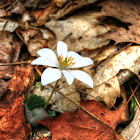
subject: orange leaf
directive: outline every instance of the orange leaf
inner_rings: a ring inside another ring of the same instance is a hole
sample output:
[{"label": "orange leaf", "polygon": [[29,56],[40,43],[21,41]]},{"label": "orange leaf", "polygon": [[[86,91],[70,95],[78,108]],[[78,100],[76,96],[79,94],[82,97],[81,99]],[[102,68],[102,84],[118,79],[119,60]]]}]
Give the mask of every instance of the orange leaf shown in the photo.
[{"label": "orange leaf", "polygon": [[[11,110],[12,111],[10,111],[3,117],[2,118],[0,121],[0,139],[3,140],[13,139],[16,140],[26,140],[27,136],[31,130],[31,129],[30,125],[26,126],[23,112],[23,107],[21,97],[20,97],[18,98],[17,98]],[[28,132],[25,131],[28,130]]]},{"label": "orange leaf", "polygon": [[[64,113],[59,116],[59,117],[51,119],[47,118],[44,118],[46,119],[38,121],[43,125],[44,125],[48,127],[52,133],[52,140],[60,140],[64,139],[66,140],[70,139],[75,140],[91,140],[95,139],[103,133],[107,128],[107,127],[102,124],[95,119],[92,118],[82,111],[80,110],[79,110],[75,113]],[[94,114],[104,122],[110,126],[115,118],[116,118],[120,111],[119,110],[111,111],[105,106],[99,102],[92,100],[94,101],[82,101],[81,104],[84,107],[89,111]],[[118,136],[111,131],[109,131],[102,137],[99,138],[102,140],[118,140],[119,138]],[[115,129],[115,128],[121,121],[121,119],[119,119],[113,126],[112,128]]]}]

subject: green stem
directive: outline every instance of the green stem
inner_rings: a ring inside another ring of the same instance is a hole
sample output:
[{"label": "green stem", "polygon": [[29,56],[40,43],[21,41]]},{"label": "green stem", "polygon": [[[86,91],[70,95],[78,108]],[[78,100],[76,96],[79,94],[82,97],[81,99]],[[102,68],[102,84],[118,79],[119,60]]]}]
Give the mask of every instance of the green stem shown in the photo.
[{"label": "green stem", "polygon": [[55,91],[57,86],[58,86],[58,83],[60,79],[58,79],[55,85],[55,87],[54,87],[52,92],[50,96],[49,97],[49,98],[46,103],[44,107],[44,109],[45,111],[47,107]]}]

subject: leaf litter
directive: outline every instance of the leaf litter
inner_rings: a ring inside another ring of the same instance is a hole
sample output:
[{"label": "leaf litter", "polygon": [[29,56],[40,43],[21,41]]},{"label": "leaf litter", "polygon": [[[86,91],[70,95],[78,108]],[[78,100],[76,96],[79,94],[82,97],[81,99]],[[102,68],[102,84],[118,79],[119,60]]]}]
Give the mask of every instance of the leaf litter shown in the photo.
[{"label": "leaf litter", "polygon": [[[16,66],[2,66],[3,63],[12,63],[27,60],[33,60],[34,58],[39,56],[35,53],[42,48],[49,48],[56,51],[56,47],[57,41],[62,40],[68,45],[69,50],[77,52],[83,56],[89,57],[94,60],[94,65],[83,68],[82,70],[88,73],[94,81],[94,89],[91,89],[81,82],[77,80],[70,86],[66,83],[64,77],[60,82],[57,88],[61,92],[66,96],[80,105],[80,101],[82,106],[99,118],[105,123],[111,126],[115,118],[121,112],[121,117],[114,123],[112,128],[117,131],[116,127],[121,123],[126,123],[130,114],[128,114],[130,106],[128,104],[124,113],[121,110],[125,103],[126,104],[129,94],[124,91],[125,82],[135,75],[135,80],[139,83],[140,62],[139,21],[139,1],[110,1],[112,0],[98,1],[94,0],[82,1],[77,0],[71,1],[67,0],[37,1],[28,0],[22,1],[4,1],[6,0],[0,2],[1,11],[0,28],[0,85],[0,131],[1,139],[27,139],[28,135],[35,129],[30,127],[32,120],[25,119],[25,117],[31,118],[30,112],[25,115],[23,105],[28,99],[29,92],[35,94],[47,100],[53,89],[53,88],[48,85],[44,87],[36,87],[34,82],[40,80],[36,73],[34,73],[32,68],[27,64]],[[39,122],[49,128],[52,133],[52,139],[83,139],[88,140],[97,138],[106,140],[113,139],[120,139],[117,135],[110,130],[105,135],[101,136],[106,130],[106,127],[80,110],[78,106],[60,95],[59,92],[55,92],[53,97],[49,104],[49,109],[57,112],[57,118],[48,118],[47,113],[37,120],[45,118]],[[122,129],[121,135],[127,139],[139,139],[140,136],[138,123],[139,109],[137,105],[134,117],[128,126]],[[113,20],[118,22],[119,26],[115,26],[111,18],[113,16]],[[110,25],[104,22],[107,17],[110,21]],[[138,105],[140,101],[138,96],[135,96]],[[42,65],[37,68],[41,71],[44,69]],[[119,109],[111,110],[114,105]],[[122,96],[123,102],[117,102]],[[46,135],[39,139],[48,139]],[[36,108],[37,112],[45,111]],[[28,53],[27,58],[25,57],[24,52]],[[120,25],[121,21],[125,27]],[[53,87],[56,83],[52,83]],[[139,95],[137,91],[135,95]]]}]

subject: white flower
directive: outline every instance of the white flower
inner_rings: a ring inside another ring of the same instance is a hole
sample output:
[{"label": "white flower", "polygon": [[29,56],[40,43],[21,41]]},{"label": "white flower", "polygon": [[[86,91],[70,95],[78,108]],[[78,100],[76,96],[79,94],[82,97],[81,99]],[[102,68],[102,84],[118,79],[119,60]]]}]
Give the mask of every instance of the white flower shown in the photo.
[{"label": "white flower", "polygon": [[67,45],[63,42],[62,41],[58,41],[57,47],[57,51],[58,59],[55,53],[50,49],[46,48],[41,49],[36,53],[41,56],[30,63],[33,65],[44,65],[53,67],[54,68],[49,68],[51,67],[45,69],[41,77],[41,81],[42,85],[46,85],[59,79],[62,77],[62,73],[64,75],[69,85],[70,85],[73,83],[74,79],[75,78],[85,83],[91,87],[92,89],[93,87],[93,81],[90,76],[86,73],[80,70],[71,70],[71,68],[79,68],[93,64],[93,60],[87,57],[83,57],[76,53],[72,51],[68,51]]}]

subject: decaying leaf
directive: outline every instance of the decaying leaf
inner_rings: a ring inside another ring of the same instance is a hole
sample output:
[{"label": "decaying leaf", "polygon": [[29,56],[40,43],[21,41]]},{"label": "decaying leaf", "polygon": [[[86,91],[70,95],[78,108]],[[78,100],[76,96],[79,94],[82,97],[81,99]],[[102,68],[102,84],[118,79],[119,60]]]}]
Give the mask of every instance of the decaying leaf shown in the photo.
[{"label": "decaying leaf", "polygon": [[104,37],[105,38],[114,40],[116,43],[125,42],[133,42],[139,44],[140,44],[140,26],[129,26],[128,30],[127,30],[123,28],[119,28],[115,30],[112,30],[112,31],[105,34]]},{"label": "decaying leaf", "polygon": [[120,20],[121,21],[125,23],[131,23],[133,25],[140,25],[140,17],[139,13],[140,11],[139,7],[140,5],[140,1],[136,0],[137,1],[127,0],[122,0],[124,1],[118,0],[106,0],[99,3],[99,6],[102,6],[102,12],[101,14],[105,16],[110,16]]},{"label": "decaying leaf", "polygon": [[[58,139],[56,140],[66,139],[91,140],[95,139],[103,133],[107,128],[96,120],[92,118],[79,109],[77,112],[73,113],[64,113],[57,117],[58,118],[51,119],[47,118],[43,120],[39,121],[42,125],[44,125],[48,127],[52,133],[52,140]],[[87,109],[89,111],[94,114],[99,118],[107,124],[110,126],[115,119],[120,111],[119,110],[111,111],[108,109],[102,104],[98,102],[93,100],[94,101],[82,101],[81,105]],[[100,137],[100,140],[118,140],[119,138],[113,132],[109,131],[102,137]],[[121,118],[113,125],[113,129],[115,129],[116,125],[123,121]]]},{"label": "decaying leaf", "polygon": [[85,11],[87,12],[83,12],[77,15],[72,16],[65,20],[60,20],[47,22],[45,25],[47,27],[56,34],[56,42],[60,40],[62,40],[68,45],[68,49],[73,51],[77,52],[81,51],[85,49],[89,50],[93,50],[101,47],[108,44],[110,41],[107,39],[97,37],[109,31],[108,30],[105,26],[101,25],[97,19],[98,17],[97,13],[93,11]]},{"label": "decaying leaf", "polygon": [[[31,130],[30,126],[29,124],[26,128],[26,125],[24,117],[22,101],[23,101],[26,95],[24,95],[25,91],[33,84],[34,80],[33,69],[31,68],[24,69],[18,68],[16,71],[16,73],[8,83],[7,89],[5,89],[5,92],[3,96],[1,97],[0,102],[0,133],[1,139],[11,139],[15,138],[15,140],[22,139],[26,139]],[[24,98],[21,99],[21,93]],[[28,130],[29,128],[29,132]],[[26,93],[27,95],[27,92]]]},{"label": "decaying leaf", "polygon": [[[18,29],[18,23],[16,22],[6,20],[2,20],[2,22],[0,19],[0,31],[2,31],[4,29],[4,31],[14,32],[17,27]],[[5,27],[6,28],[4,28],[4,27]]]},{"label": "decaying leaf", "polygon": [[32,67],[26,69],[22,69],[17,67],[16,73],[9,82],[8,88],[8,90],[9,88],[11,93],[15,93],[21,95],[22,92],[27,90],[33,83],[34,81],[33,68],[30,68]]},{"label": "decaying leaf", "polygon": [[[74,1],[66,0],[52,0],[47,6],[45,9],[41,10],[40,10],[33,12],[33,14],[37,20],[37,25],[43,25],[47,20],[52,19],[57,19],[61,17],[62,17],[70,12],[82,7],[86,5],[88,5],[95,2],[96,1],[98,0],[73,0]],[[63,5],[64,7],[64,8],[62,7]]]},{"label": "decaying leaf", "polygon": [[0,91],[0,100],[1,98],[7,89],[8,84],[9,83],[1,79],[0,80],[0,88],[1,86]]},{"label": "decaying leaf", "polygon": [[139,107],[136,107],[135,110],[135,115],[132,121],[121,133],[122,136],[128,140],[139,140],[140,138],[140,111]]},{"label": "decaying leaf", "polygon": [[140,27],[140,14],[139,16],[140,11],[139,9],[140,3],[139,1],[125,0],[121,1],[121,0],[118,1],[118,0],[111,1],[113,0],[107,0],[100,3],[99,2],[99,6],[102,6],[102,12],[100,14],[103,16],[110,16],[120,20],[121,21],[127,24],[129,24],[132,26],[128,26],[128,29],[120,28],[118,30],[118,28],[106,34],[104,37],[108,39],[112,39],[116,41],[116,43],[125,42],[134,42],[140,44],[140,33],[139,35]]},{"label": "decaying leaf", "polygon": [[41,120],[46,117],[49,117],[48,113],[43,109],[45,108],[39,107],[41,108],[36,108],[31,111],[29,110],[26,104],[24,105],[25,107],[25,113],[28,124],[29,122],[32,126],[37,127],[39,125],[38,121]]},{"label": "decaying leaf", "polygon": [[79,0],[69,1],[67,0],[68,3],[61,9],[56,12],[57,13],[51,14],[49,16],[50,21],[51,20],[55,20],[60,18],[78,9],[85,6],[95,3],[97,0],[81,0],[83,1]]},{"label": "decaying leaf", "polygon": [[31,132],[31,128],[30,126],[25,124],[24,114],[23,111],[23,107],[21,97],[20,97],[16,99],[10,111],[4,116],[0,119],[0,137],[1,135],[0,139],[6,140],[7,139],[12,139],[14,138],[16,140],[23,139],[21,140],[26,140],[27,137],[29,133],[29,131],[27,132],[28,128]]},{"label": "decaying leaf", "polygon": [[[0,34],[0,62],[3,63],[16,62],[18,60],[20,52],[21,47],[19,43],[16,41],[15,40],[13,34],[12,34],[8,32],[4,32]],[[0,78],[3,79],[10,79],[14,73],[14,68],[16,67],[8,66],[0,66]]]},{"label": "decaying leaf", "polygon": [[94,87],[95,88],[91,91],[90,89],[89,92],[87,91],[89,90],[85,91],[89,94],[87,94],[85,98],[89,99],[90,100],[95,99],[96,96],[97,98],[96,97],[97,101],[99,97],[100,100],[100,98],[106,101],[108,103],[106,103],[109,108],[113,107],[111,106],[115,104],[117,96],[118,97],[120,97],[120,86],[116,75],[115,77],[114,77],[106,82],[98,86]]},{"label": "decaying leaf", "polygon": [[121,69],[127,69],[131,71],[137,75],[138,77],[139,75],[139,70],[140,66],[139,68],[140,60],[140,46],[130,46],[113,57],[109,59],[97,67],[96,72],[93,78],[94,82],[95,80],[94,85],[96,86],[101,84],[107,81],[113,77],[114,76],[118,74]]},{"label": "decaying leaf", "polygon": [[[38,56],[36,53],[37,51],[43,48],[47,47],[47,40],[46,41],[45,36],[47,38],[48,36],[48,41],[49,39],[52,40],[51,37],[52,37],[51,33],[47,30],[46,32],[47,32],[47,37],[46,34],[44,33],[45,31],[44,29],[42,32],[38,30],[28,29],[30,30],[22,31],[21,32],[22,36],[23,36],[25,43],[26,45],[27,43],[27,46],[28,50],[32,57],[33,56]],[[44,34],[45,37],[43,37]]]},{"label": "decaying leaf", "polygon": [[[62,113],[65,112],[74,112],[77,108],[76,104],[75,106],[74,104],[63,97],[57,92],[55,92],[51,100],[50,101],[51,106],[52,104],[51,109]],[[71,85],[71,86],[66,83],[63,83],[63,80],[59,85],[58,87],[59,91],[63,92],[63,94],[64,94],[71,99],[78,103],[80,103],[80,96],[78,92],[77,93],[74,85]],[[47,87],[46,85],[42,91],[41,88],[35,88],[33,89],[33,93],[44,98],[47,103],[47,101],[53,89],[49,86],[47,84]]]},{"label": "decaying leaf", "polygon": [[[138,76],[139,76],[140,66],[139,68],[140,62],[139,63],[140,57],[140,46],[130,46],[116,55],[111,58],[108,59],[97,67],[97,69],[92,73],[94,84],[94,89],[92,89],[84,88],[84,85],[81,86],[81,84],[79,81],[77,85],[78,89],[79,92],[85,94],[86,97],[88,97],[87,99],[94,99],[99,96],[105,100],[105,101],[109,101],[112,105],[113,102],[113,105],[116,101],[115,97],[119,97],[120,96],[119,91],[119,85],[118,80],[114,77],[123,69],[127,69],[131,71],[137,75]],[[114,79],[114,82],[112,82],[112,79]],[[114,93],[115,92],[116,93],[114,96]],[[106,93],[106,94],[103,93],[107,92]],[[113,83],[115,84],[112,84]],[[99,94],[96,94],[97,93]],[[87,96],[88,95],[90,96]]]}]

